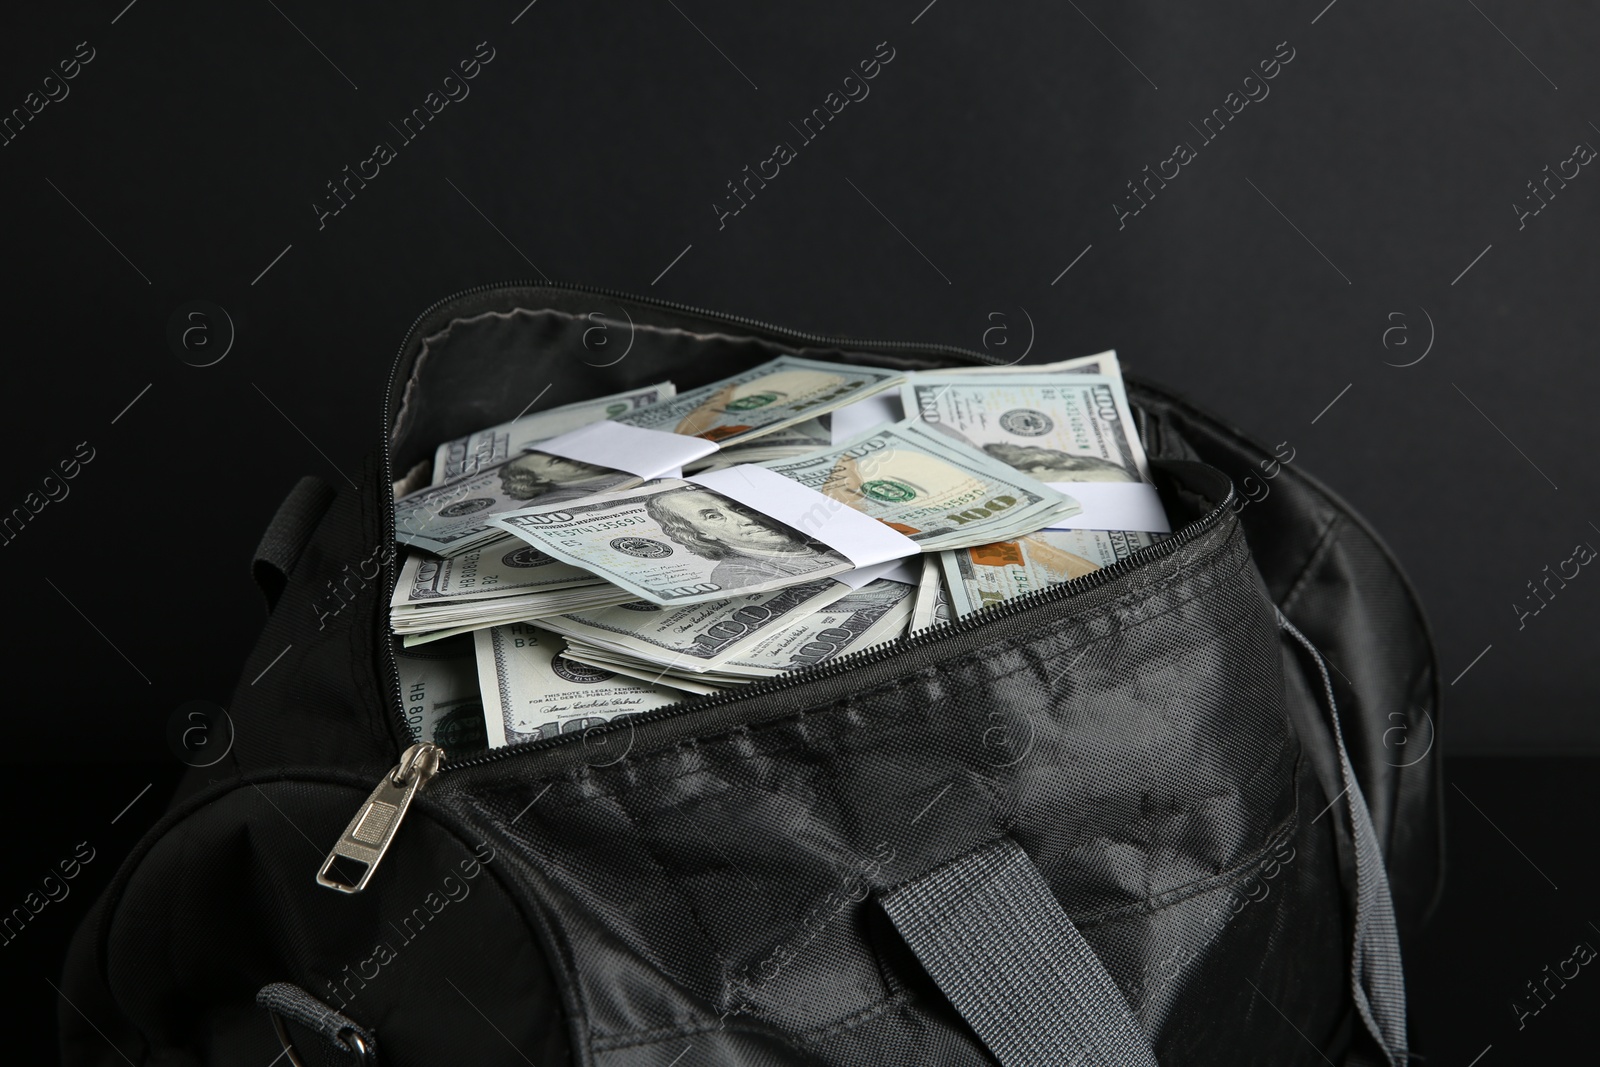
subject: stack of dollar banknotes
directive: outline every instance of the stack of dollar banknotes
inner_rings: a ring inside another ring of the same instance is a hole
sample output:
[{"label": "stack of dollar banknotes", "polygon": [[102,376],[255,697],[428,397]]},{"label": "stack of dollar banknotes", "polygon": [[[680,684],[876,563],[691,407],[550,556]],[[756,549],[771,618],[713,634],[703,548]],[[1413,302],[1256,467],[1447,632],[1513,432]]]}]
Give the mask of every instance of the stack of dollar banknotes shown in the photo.
[{"label": "stack of dollar banknotes", "polygon": [[614,719],[825,663],[1083,576],[1160,540],[1168,531],[1113,352],[1051,364],[906,373],[787,356],[681,395],[670,382],[545,410],[438,445],[429,486],[398,496],[395,538],[406,552],[391,606],[405,706],[415,736],[443,745],[448,755],[577,732]]}]

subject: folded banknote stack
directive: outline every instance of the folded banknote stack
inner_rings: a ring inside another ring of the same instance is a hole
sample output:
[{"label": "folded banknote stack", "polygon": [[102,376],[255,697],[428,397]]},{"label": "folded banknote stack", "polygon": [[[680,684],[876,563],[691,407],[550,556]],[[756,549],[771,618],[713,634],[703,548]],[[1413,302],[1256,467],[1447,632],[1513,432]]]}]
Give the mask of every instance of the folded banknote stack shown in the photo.
[{"label": "folded banknote stack", "polygon": [[391,605],[405,707],[414,733],[453,754],[574,732],[675,702],[825,663],[1081,577],[1159,541],[1168,531],[1113,352],[1051,364],[907,373],[786,356],[681,395],[667,382],[539,412],[437,446],[431,484],[398,497],[395,538],[406,551]]}]

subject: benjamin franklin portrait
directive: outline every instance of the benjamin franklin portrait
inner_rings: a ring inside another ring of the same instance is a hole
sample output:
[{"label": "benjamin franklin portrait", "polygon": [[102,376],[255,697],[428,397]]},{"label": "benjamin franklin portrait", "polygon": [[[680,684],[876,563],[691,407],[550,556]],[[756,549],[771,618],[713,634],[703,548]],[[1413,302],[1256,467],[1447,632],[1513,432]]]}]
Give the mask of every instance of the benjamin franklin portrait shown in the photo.
[{"label": "benjamin franklin portrait", "polygon": [[817,569],[826,547],[748,508],[703,488],[684,488],[657,494],[646,499],[646,511],[668,538],[697,556],[717,562],[709,579],[724,589],[735,590],[782,577],[808,575]]}]

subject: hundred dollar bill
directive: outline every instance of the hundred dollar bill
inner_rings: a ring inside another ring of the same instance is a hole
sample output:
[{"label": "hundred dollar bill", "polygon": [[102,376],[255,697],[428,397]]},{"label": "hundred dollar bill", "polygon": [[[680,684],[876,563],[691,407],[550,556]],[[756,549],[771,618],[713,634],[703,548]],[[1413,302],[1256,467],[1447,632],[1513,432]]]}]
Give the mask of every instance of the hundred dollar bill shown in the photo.
[{"label": "hundred dollar bill", "polygon": [[928,430],[912,419],[874,429],[844,444],[793,459],[768,462],[762,465],[887,525],[912,539],[924,551],[981,544],[1040,528],[1053,517],[1073,514],[1080,510],[1062,494],[961,443]]},{"label": "hundred dollar bill", "polygon": [[758,678],[808,668],[904,635],[910,618],[914,590],[911,586],[880,578],[793,623],[770,634],[748,648],[728,657],[711,676],[730,680]]},{"label": "hundred dollar bill", "polygon": [[401,570],[391,602],[393,609],[422,608],[444,603],[506,597],[539,589],[567,588],[594,585],[600,580],[586,570],[559,561],[515,538],[496,530],[496,539],[454,557],[443,559],[412,552]]},{"label": "hundred dollar bill", "polygon": [[1114,349],[1094,355],[1041,364],[1013,364],[998,366],[978,366],[945,368],[932,372],[912,372],[911,381],[926,375],[941,377],[954,375],[967,376],[988,376],[998,374],[1043,374],[1072,373],[1114,375],[1121,376],[1120,365]]},{"label": "hundred dollar bill", "polygon": [[594,645],[581,636],[569,636],[569,655],[637,677],[702,692],[814,666],[904,635],[911,610],[912,586],[881,578],[797,620],[789,620],[704,671],[690,671],[680,664],[635,658],[619,649]]},{"label": "hundred dollar bill", "polygon": [[802,455],[831,445],[833,440],[829,422],[830,416],[823,415],[766,434],[753,441],[726,447],[693,465],[686,465],[686,470],[718,469],[743,463],[756,463]]},{"label": "hundred dollar bill", "polygon": [[505,531],[488,525],[489,518],[518,509],[536,498],[560,499],[622,488],[640,483],[638,477],[542,453],[527,453],[464,477],[415,492],[396,501],[396,541],[446,556],[456,556],[502,536]]},{"label": "hundred dollar bill", "polygon": [[721,682],[714,684],[701,676],[692,674],[674,675],[658,665],[634,659],[601,647],[588,645],[578,638],[564,638],[568,644],[562,658],[572,661],[602,668],[646,684],[671,688],[695,695],[707,695],[721,692],[727,685]]},{"label": "hundred dollar bill", "polygon": [[485,748],[483,700],[480,694],[472,644],[470,638],[456,638],[421,649],[396,650],[403,706],[407,723],[415,740],[435,743],[444,748],[448,760]]},{"label": "hundred dollar bill", "polygon": [[656,384],[536,412],[439,445],[436,450],[431,483],[437,484],[496,465],[523,451],[531,444],[575,430],[594,422],[618,417],[673,397],[677,391],[671,381]]},{"label": "hundred dollar bill", "polygon": [[[906,416],[900,394],[896,392],[878,394],[836,410],[824,417],[831,423],[832,443],[840,444],[862,433],[887,423],[902,421]],[[990,366],[958,366],[927,373],[937,376],[990,376],[1000,374],[1041,374],[1074,373],[1120,375],[1120,370],[1114,350],[1095,355],[1046,364]],[[921,372],[911,372],[908,379],[915,382]]]},{"label": "hundred dollar bill", "polygon": [[405,637],[404,644],[410,647],[489,626],[536,619],[629,602],[633,597],[628,592],[596,578],[593,585],[576,588],[549,590],[498,598],[446,603],[436,606],[394,610],[391,614],[391,630]]},{"label": "hundred dollar bill", "polygon": [[637,598],[619,587],[596,579],[596,585],[579,588],[544,591],[508,597],[444,605],[436,609],[414,609],[391,615],[391,627],[396,634],[402,635],[404,647],[411,648],[496,625],[539,620],[549,617],[626,603]]},{"label": "hundred dollar bill", "polygon": [[955,617],[959,618],[999,602],[1032,593],[1075,579],[1122,559],[1162,539],[1165,535],[1138,532],[1075,530],[1045,530],[1009,541],[939,554]]},{"label": "hundred dollar bill", "polygon": [[841,574],[855,568],[847,557],[802,533],[698,485],[677,479],[658,481],[632,489],[514,511],[489,521],[497,528],[510,532],[554,557],[585,568],[642,599],[665,605],[687,604],[771,590]]},{"label": "hundred dollar bill", "polygon": [[642,600],[596,611],[584,612],[544,619],[542,625],[567,637],[645,661],[669,665],[679,671],[701,673],[713,669],[776,630],[787,627],[851,593],[850,587],[831,578],[728,599],[666,607]]},{"label": "hundred dollar bill", "polygon": [[683,700],[681,693],[616,676],[613,672],[562,658],[565,646],[561,636],[524,624],[513,624],[478,631],[473,635],[478,679],[483,694],[480,720],[490,748],[541,739],[574,732]]},{"label": "hundred dollar bill", "polygon": [[906,379],[902,373],[882,369],[809,360],[785,355],[745,372],[614,419],[627,425],[699,437],[725,445],[745,441],[803,422],[876,392],[898,385]]},{"label": "hundred dollar bill", "polygon": [[914,632],[951,621],[955,618],[943,579],[943,565],[938,555],[924,555],[923,560],[923,571],[915,595],[910,631]]},{"label": "hundred dollar bill", "polygon": [[921,374],[901,388],[907,413],[953,437],[978,448],[995,459],[1044,482],[1101,481],[1150,481],[1150,471],[1120,376],[1080,374],[1048,376],[1016,374],[979,378],[969,375]]}]

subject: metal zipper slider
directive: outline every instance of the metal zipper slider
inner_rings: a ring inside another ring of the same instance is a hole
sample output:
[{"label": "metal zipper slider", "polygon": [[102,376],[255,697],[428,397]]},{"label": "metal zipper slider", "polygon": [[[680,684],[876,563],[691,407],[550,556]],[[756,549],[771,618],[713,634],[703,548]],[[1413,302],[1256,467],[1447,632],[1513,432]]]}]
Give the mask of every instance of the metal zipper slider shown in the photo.
[{"label": "metal zipper slider", "polygon": [[[383,778],[347,826],[316,876],[318,884],[348,894],[361,893],[386,853],[415,795],[439,771],[445,751],[437,745],[424,742],[410,746],[404,753],[398,766]],[[352,881],[349,876],[353,872],[358,875]]]}]

